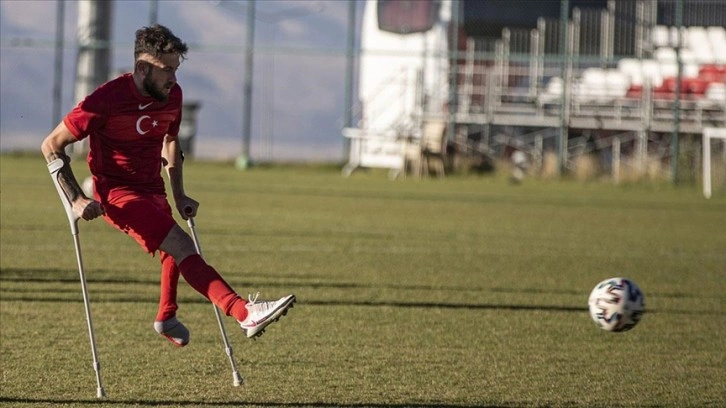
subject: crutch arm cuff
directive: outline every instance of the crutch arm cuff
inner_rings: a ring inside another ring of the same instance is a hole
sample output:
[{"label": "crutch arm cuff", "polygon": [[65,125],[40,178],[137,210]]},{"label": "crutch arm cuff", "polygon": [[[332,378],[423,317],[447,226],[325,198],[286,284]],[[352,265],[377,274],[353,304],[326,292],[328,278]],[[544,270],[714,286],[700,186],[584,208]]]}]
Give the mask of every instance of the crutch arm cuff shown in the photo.
[{"label": "crutch arm cuff", "polygon": [[83,192],[74,175],[70,166],[70,158],[66,155],[62,153],[53,153],[49,158],[53,159],[47,164],[49,172],[60,189],[59,193],[62,191],[69,203],[73,203],[77,198],[84,196]]}]

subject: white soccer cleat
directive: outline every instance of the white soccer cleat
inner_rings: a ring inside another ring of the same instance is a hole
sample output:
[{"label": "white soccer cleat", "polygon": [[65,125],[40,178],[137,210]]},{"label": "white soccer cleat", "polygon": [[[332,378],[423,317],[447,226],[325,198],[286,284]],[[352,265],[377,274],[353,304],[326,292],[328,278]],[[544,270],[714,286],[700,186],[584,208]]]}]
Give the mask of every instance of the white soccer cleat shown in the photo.
[{"label": "white soccer cleat", "polygon": [[165,337],[176,346],[182,347],[188,344],[190,340],[190,334],[188,330],[176,317],[173,317],[164,321],[154,321],[154,328],[156,332]]},{"label": "white soccer cleat", "polygon": [[276,301],[257,301],[257,295],[251,297],[245,306],[249,312],[244,321],[238,321],[242,329],[248,338],[251,338],[262,335],[266,327],[270,324],[278,320],[281,316],[286,315],[288,310],[292,307],[296,299],[294,295],[288,295]]}]

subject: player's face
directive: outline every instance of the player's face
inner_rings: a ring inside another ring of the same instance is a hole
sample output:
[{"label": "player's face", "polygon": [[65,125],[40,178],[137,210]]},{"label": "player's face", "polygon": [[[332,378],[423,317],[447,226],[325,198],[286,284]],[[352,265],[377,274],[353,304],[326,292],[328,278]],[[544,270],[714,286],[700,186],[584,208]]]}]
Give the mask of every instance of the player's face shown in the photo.
[{"label": "player's face", "polygon": [[163,102],[167,100],[171,89],[176,83],[176,72],[180,64],[180,59],[178,54],[174,53],[167,53],[156,59],[146,60],[148,67],[142,83],[144,91],[149,95],[155,99]]}]

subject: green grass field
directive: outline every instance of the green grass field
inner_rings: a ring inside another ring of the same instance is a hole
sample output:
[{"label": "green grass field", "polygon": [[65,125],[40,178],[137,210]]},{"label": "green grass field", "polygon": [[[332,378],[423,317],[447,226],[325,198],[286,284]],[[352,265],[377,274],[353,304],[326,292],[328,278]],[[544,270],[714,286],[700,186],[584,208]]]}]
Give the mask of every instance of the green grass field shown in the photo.
[{"label": "green grass field", "polygon": [[[107,400],[95,399],[95,381],[72,239],[66,219],[40,154],[30,157],[0,156],[0,337],[2,345],[0,406],[89,406],[444,407],[726,407],[726,196],[722,190],[706,201],[696,186],[627,185],[529,180],[515,187],[502,177],[453,177],[443,180],[388,180],[383,172],[360,172],[345,180],[334,168],[257,168],[241,173],[228,164],[188,162],[185,173],[187,192],[202,203],[196,229],[207,260],[242,294],[259,291],[267,299],[293,292],[298,296],[297,306],[256,341],[246,340],[230,317],[225,321],[245,385],[235,389],[211,305],[181,281],[179,318],[191,329],[192,343],[177,349],[152,331],[158,293],[159,262],[101,220],[81,224],[81,240]],[[631,332],[615,334],[597,329],[587,313],[587,296],[597,281],[614,276],[630,276],[646,294],[646,315]],[[73,163],[79,180],[88,174],[84,162]]]}]

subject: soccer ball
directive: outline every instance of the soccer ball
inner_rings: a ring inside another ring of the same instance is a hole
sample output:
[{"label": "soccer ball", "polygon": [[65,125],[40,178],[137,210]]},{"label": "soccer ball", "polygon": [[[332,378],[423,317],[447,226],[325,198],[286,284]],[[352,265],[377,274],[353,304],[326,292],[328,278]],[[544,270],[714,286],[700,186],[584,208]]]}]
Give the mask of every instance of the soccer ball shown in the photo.
[{"label": "soccer ball", "polygon": [[593,320],[601,329],[612,332],[618,332],[630,330],[639,322],[644,311],[644,294],[632,280],[620,276],[604,280],[596,285],[590,294],[588,302],[590,315]]}]

